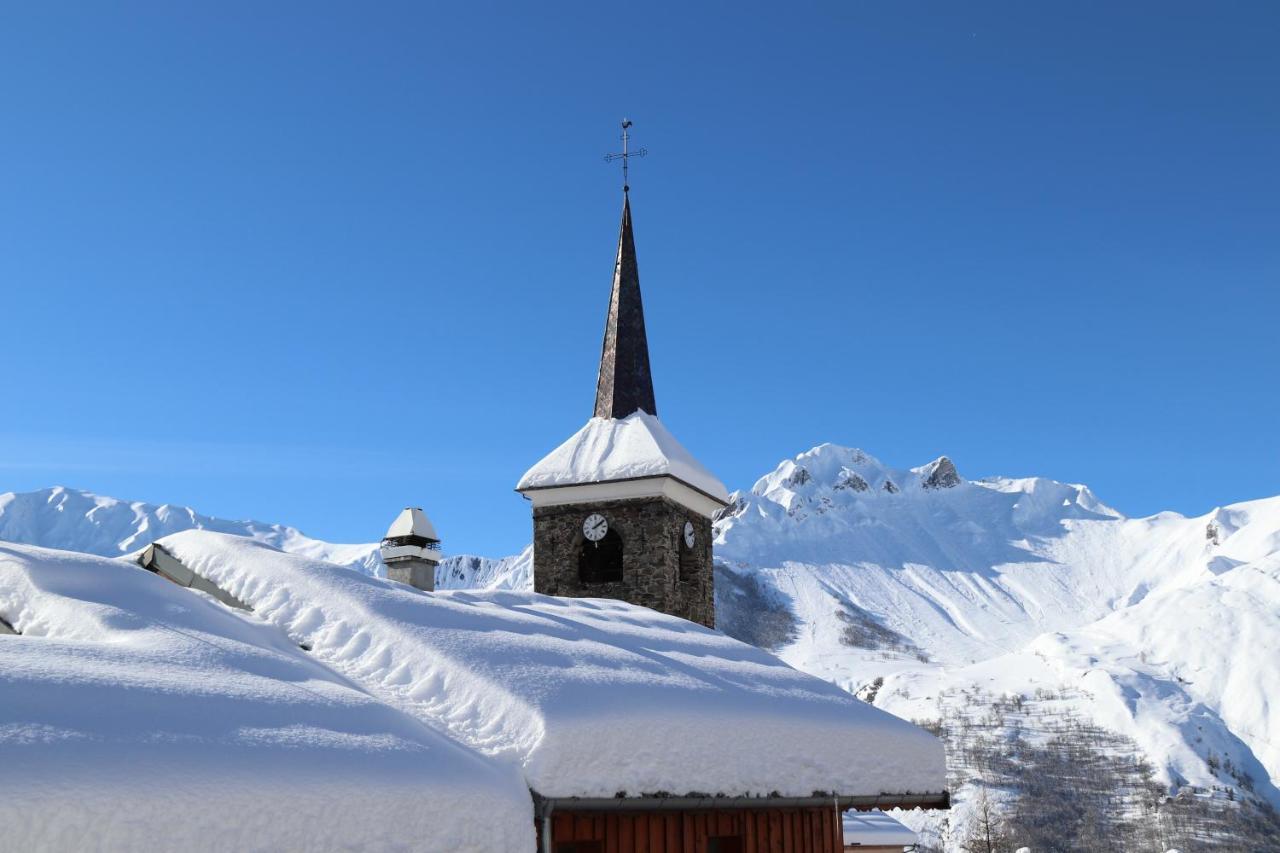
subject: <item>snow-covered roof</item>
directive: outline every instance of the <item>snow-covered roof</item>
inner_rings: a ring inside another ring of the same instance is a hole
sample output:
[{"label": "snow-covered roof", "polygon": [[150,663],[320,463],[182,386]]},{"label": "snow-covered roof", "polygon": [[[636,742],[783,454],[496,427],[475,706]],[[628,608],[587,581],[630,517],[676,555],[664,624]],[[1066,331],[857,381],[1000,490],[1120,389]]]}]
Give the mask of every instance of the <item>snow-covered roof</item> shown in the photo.
[{"label": "snow-covered roof", "polygon": [[532,803],[518,771],[494,763],[372,697],[303,652],[278,629],[162,579],[127,561],[4,543],[0,545],[0,613],[21,635],[0,637],[0,817],[5,849],[186,850],[217,848],[265,850],[413,849],[490,851],[532,849]]},{"label": "snow-covered roof", "polygon": [[576,433],[526,472],[517,485],[517,491],[660,476],[673,477],[723,503],[728,503],[728,493],[723,483],[707,470],[684,448],[655,416],[639,411],[621,419],[593,418]]},{"label": "snow-covered roof", "polygon": [[384,699],[484,753],[520,764],[530,787],[547,797],[611,797],[622,790],[633,796],[651,793],[808,796],[818,790],[851,796],[942,791],[945,776],[942,744],[923,730],[857,700],[835,686],[792,669],[768,653],[692,623],[615,600],[558,598],[522,592],[464,591],[425,593],[232,536],[190,530],[163,541],[184,564],[253,607],[255,614],[284,630],[293,642],[310,646],[312,655]]},{"label": "snow-covered roof", "polygon": [[421,508],[406,507],[396,518],[388,529],[385,538],[416,536],[431,540],[439,540],[435,528]]},{"label": "snow-covered roof", "polygon": [[846,812],[843,817],[843,836],[845,845],[897,847],[904,847],[916,844],[918,839],[916,833],[892,817],[880,811],[860,812]]}]

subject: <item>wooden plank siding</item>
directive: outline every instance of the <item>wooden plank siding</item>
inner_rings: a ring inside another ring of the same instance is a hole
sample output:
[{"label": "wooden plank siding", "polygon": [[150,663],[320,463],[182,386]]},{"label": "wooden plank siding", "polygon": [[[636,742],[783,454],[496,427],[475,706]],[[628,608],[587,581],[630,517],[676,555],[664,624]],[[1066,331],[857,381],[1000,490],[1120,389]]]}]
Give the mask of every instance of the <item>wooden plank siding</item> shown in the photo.
[{"label": "wooden plank siding", "polygon": [[[732,847],[721,842],[726,850],[740,850],[744,853],[840,853],[844,849],[841,827],[833,808],[743,809],[664,811],[555,812],[551,817],[552,851],[558,853],[559,846],[581,842],[596,843],[601,853],[712,853],[712,839],[738,839],[741,847]],[[537,827],[540,846],[542,827],[539,821]]]}]

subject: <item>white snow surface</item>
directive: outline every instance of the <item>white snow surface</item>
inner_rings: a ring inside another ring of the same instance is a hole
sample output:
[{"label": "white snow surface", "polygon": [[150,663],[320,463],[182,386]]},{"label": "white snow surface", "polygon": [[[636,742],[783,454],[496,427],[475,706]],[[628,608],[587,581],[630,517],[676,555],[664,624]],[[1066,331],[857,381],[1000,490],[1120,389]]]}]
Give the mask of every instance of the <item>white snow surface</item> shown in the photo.
[{"label": "white snow surface", "polygon": [[657,417],[638,411],[623,419],[592,418],[576,433],[526,472],[517,485],[517,490],[612,481],[663,475],[671,476],[719,500],[728,502],[728,493],[723,483],[698,462],[675,438]]},{"label": "white snow surface", "polygon": [[491,757],[520,765],[531,788],[546,796],[608,797],[651,793],[808,796],[817,790],[850,795],[942,791],[945,773],[941,743],[926,732],[864,703],[828,683],[796,671],[765,652],[689,622],[614,600],[556,598],[525,592],[422,592],[229,535],[189,530],[161,542],[187,566],[245,602],[320,660],[385,700]]},{"label": "white snow surface", "polygon": [[917,843],[917,834],[889,815],[879,811],[860,812],[850,811],[843,814],[843,838],[846,845],[906,847]]},{"label": "white snow surface", "polygon": [[345,850],[358,849],[468,851],[533,850],[532,805],[519,774],[481,756],[383,703],[309,657],[276,628],[120,560],[0,543],[0,613],[21,635],[0,637],[0,842],[6,850]]}]

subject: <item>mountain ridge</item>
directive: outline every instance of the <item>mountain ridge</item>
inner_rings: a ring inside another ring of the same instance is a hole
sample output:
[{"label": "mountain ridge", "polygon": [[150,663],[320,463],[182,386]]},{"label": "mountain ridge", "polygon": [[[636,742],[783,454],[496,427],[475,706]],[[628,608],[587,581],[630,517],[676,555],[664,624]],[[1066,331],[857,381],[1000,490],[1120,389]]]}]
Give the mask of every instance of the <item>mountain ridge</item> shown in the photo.
[{"label": "mountain ridge", "polygon": [[913,469],[892,469],[857,448],[821,445],[782,462],[734,500],[716,522],[717,558],[725,571],[752,579],[759,596],[792,617],[793,632],[774,651],[795,667],[824,677],[903,717],[951,721],[959,729],[976,723],[977,710],[957,711],[957,696],[981,691],[997,703],[1012,697],[1120,734],[1149,760],[1165,793],[1280,803],[1280,714],[1268,697],[1280,684],[1280,665],[1264,652],[1280,640],[1280,496],[1240,502],[1189,517],[1172,511],[1131,519],[1100,501],[1086,486],[1036,478],[964,479],[941,459]]},{"label": "mountain ridge", "polygon": [[[311,537],[291,526],[254,520],[231,520],[202,514],[189,507],[124,500],[64,486],[56,486],[33,491],[0,493],[0,540],[111,557],[128,555],[165,536],[193,528],[244,536],[287,552],[296,553],[380,577],[387,575],[376,543],[333,543]],[[506,588],[527,576],[531,578],[532,546],[515,556],[497,559],[468,555],[447,556],[437,571],[439,588]]]}]

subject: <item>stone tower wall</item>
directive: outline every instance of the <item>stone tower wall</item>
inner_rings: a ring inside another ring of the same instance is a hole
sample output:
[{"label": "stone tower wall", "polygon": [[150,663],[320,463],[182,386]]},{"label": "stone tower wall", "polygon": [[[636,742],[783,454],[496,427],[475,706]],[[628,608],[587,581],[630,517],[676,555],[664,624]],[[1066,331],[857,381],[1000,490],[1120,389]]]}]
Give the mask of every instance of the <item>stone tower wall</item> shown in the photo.
[{"label": "stone tower wall", "polygon": [[[534,508],[534,579],[536,592],[561,596],[615,598],[714,627],[714,610],[711,531],[710,520],[664,497],[653,497]],[[623,578],[621,582],[581,583],[579,576],[579,555],[583,542],[582,521],[593,512],[600,513],[623,540]],[[681,573],[684,522],[691,521],[697,533],[694,548],[684,556],[685,572]]]}]

